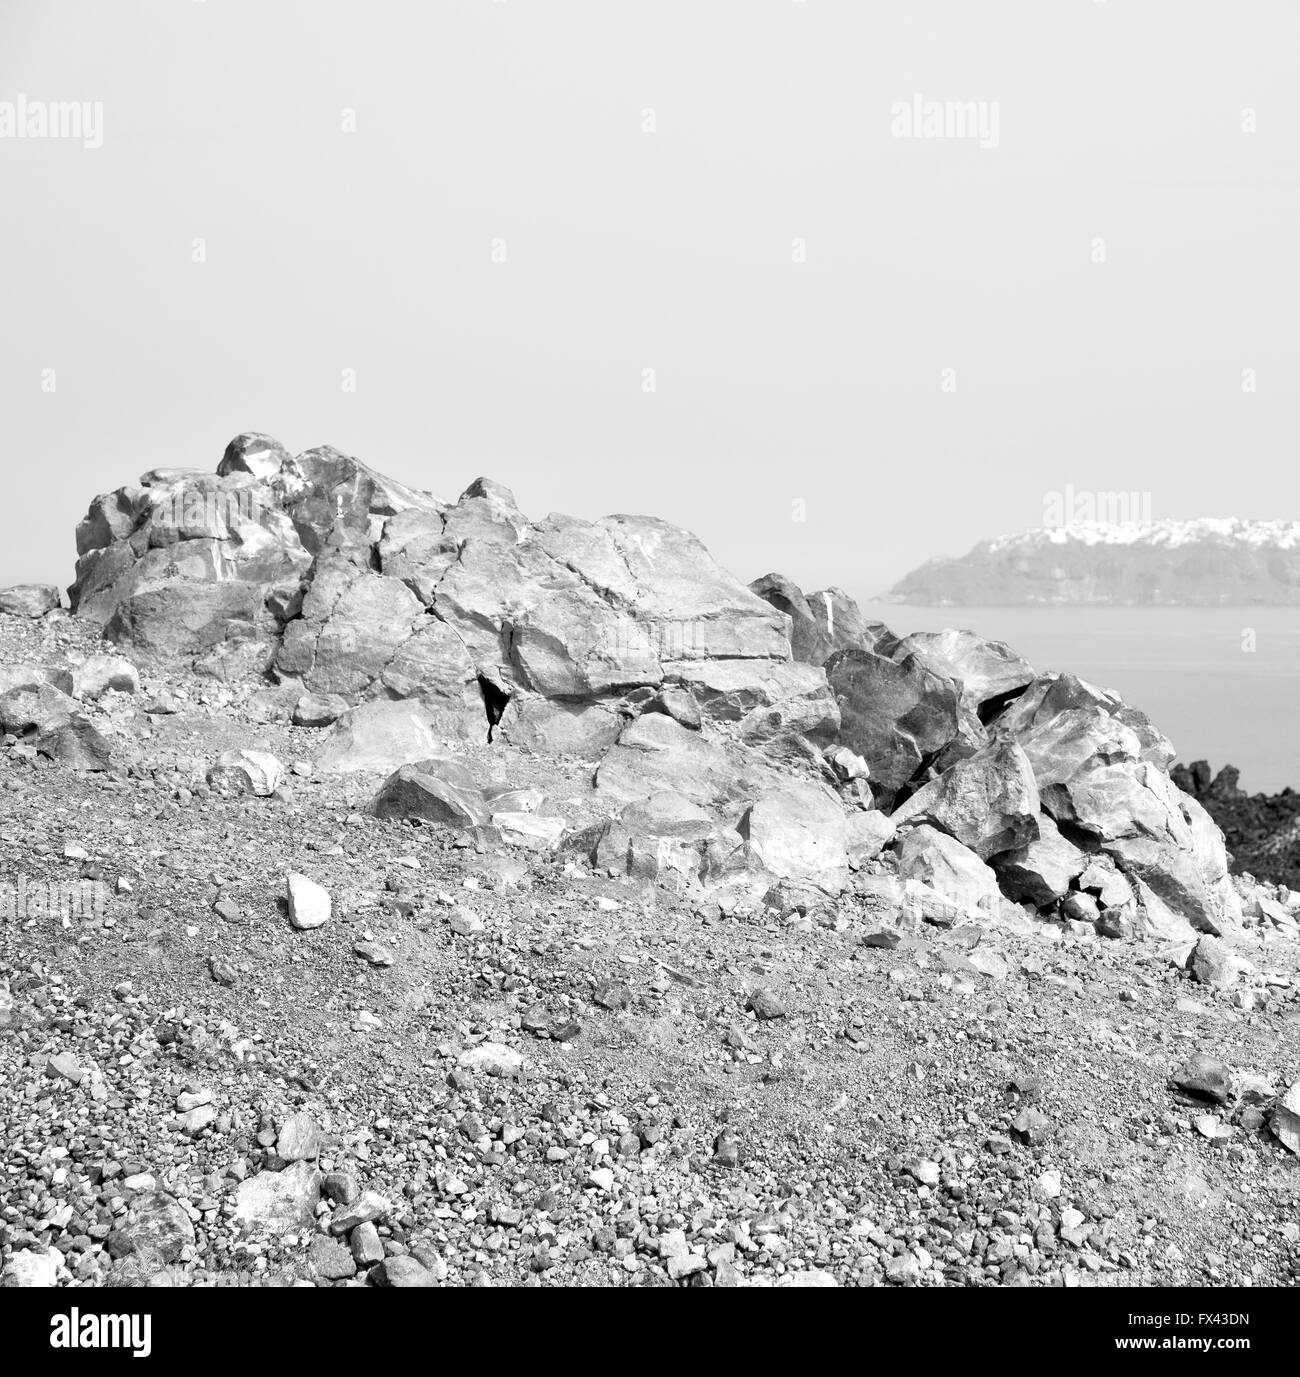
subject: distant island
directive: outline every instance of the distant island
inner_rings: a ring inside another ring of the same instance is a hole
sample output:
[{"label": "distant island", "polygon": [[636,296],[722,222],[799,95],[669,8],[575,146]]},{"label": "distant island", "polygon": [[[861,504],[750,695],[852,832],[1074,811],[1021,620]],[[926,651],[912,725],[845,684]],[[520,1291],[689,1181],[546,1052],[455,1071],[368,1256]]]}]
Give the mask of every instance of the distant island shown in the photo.
[{"label": "distant island", "polygon": [[979,543],[965,556],[932,559],[904,577],[881,601],[926,606],[1090,605],[1155,606],[1300,605],[1300,522],[1202,518],[1198,519],[1111,523],[1091,521],[1044,527]]}]

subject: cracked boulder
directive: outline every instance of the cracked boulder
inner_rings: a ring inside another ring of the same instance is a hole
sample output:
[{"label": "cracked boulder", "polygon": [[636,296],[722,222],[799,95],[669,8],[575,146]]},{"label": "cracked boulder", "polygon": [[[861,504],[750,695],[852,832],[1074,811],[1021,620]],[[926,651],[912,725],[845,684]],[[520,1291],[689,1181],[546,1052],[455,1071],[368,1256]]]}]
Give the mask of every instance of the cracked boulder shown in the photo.
[{"label": "cracked boulder", "polygon": [[832,895],[840,893],[848,881],[848,831],[843,804],[831,790],[819,784],[792,780],[765,792],[749,806],[735,827],[748,846],[755,861],[766,871],[780,879],[813,886]]},{"label": "cracked boulder", "polygon": [[1039,795],[1030,761],[1018,745],[1006,742],[992,745],[955,764],[916,793],[891,815],[897,828],[926,821],[957,838],[983,860],[1001,852],[1028,845],[1039,836]]},{"label": "cracked boulder", "polygon": [[841,712],[840,742],[867,760],[874,794],[882,807],[889,807],[896,795],[924,766],[957,738],[959,727],[959,690],[955,683],[932,672],[914,655],[897,661],[867,648],[849,648],[836,653],[826,665],[827,676]]}]

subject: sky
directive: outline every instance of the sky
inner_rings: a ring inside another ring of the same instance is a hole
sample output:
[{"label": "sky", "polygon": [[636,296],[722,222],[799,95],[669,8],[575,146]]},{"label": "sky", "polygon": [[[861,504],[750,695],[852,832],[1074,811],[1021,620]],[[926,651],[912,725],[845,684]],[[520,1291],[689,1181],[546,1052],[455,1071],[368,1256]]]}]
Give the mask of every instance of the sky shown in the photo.
[{"label": "sky", "polygon": [[[1138,491],[1158,517],[1300,518],[1297,415],[1300,177],[1300,10],[1286,0],[912,0],[370,0],[0,0],[0,413],[4,443],[0,583],[72,581],[75,525],[91,499],[161,464],[214,468],[233,434],[266,430],[296,452],[326,442],[450,501],[481,473],[510,485],[527,514],[645,512],[688,526],[742,579],[779,569],[810,590],[832,584],[871,598],[926,558],[1039,524],[1052,492]],[[87,102],[83,137],[16,137],[18,103]]]}]

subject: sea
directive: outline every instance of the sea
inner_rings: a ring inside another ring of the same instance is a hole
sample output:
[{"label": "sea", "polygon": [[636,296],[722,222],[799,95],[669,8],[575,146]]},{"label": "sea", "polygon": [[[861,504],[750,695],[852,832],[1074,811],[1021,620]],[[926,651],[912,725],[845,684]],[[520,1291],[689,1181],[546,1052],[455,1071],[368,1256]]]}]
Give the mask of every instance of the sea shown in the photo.
[{"label": "sea", "polygon": [[1128,703],[1144,711],[1173,742],[1183,763],[1206,759],[1214,771],[1229,763],[1240,769],[1240,785],[1249,792],[1275,793],[1288,786],[1300,790],[1300,608],[1266,607],[1213,608],[981,607],[940,608],[868,602],[861,604],[865,617],[883,621],[897,634],[953,628],[969,629],[986,638],[1005,641],[1039,670],[1068,672],[1119,693]]}]

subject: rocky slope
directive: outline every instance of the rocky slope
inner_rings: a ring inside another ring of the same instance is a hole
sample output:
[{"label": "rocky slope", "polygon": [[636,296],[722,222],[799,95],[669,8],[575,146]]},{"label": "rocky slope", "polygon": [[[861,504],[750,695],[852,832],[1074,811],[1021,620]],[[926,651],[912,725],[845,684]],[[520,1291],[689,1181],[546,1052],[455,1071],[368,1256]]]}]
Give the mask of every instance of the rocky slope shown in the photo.
[{"label": "rocky slope", "polygon": [[1138,710],[1078,679],[1038,671],[1008,647],[956,631],[898,638],[835,589],[809,596],[776,574],[742,586],[687,533],[647,517],[528,520],[500,486],[479,479],[452,505],[396,485],[336,450],[291,456],[267,436],[239,436],[213,475],[173,470],[96,499],[80,529],[72,616],[39,587],[0,594],[0,856],[13,893],[0,888],[0,1248],[6,1285],[125,1281],[414,1285],[565,1281],[739,1285],[1288,1282],[1300,1273],[1294,1156],[1300,1147],[1298,894],[1229,875],[1222,834],[1169,773],[1173,747]]},{"label": "rocky slope", "polygon": [[907,575],[888,595],[887,601],[933,606],[1058,605],[1172,606],[1293,605],[1300,603],[1300,523],[1208,519],[1117,524],[1085,522],[1042,528],[979,543],[962,557],[932,559]]}]

